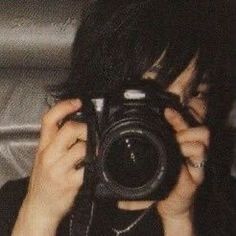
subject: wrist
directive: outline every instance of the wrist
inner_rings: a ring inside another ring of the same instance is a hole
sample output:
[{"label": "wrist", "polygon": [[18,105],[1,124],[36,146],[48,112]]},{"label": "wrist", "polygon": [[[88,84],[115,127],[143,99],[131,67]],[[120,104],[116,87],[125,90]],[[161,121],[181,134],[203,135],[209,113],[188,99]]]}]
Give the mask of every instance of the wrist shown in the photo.
[{"label": "wrist", "polygon": [[184,236],[193,236],[195,235],[194,230],[192,219],[191,217],[186,217],[178,219],[176,218],[162,218],[163,225],[164,231],[166,236],[170,236],[179,235],[177,234]]},{"label": "wrist", "polygon": [[59,223],[59,221],[58,220],[53,218],[46,215],[44,215],[39,212],[33,207],[24,203],[23,203],[18,215],[13,231],[12,236],[23,236],[27,235],[38,236],[42,236],[46,235],[48,236],[52,236],[56,235],[56,230]]},{"label": "wrist", "polygon": [[193,219],[192,211],[190,209],[189,211],[183,212],[180,214],[167,214],[164,212],[159,212],[160,217],[163,224],[164,234],[166,236],[174,236],[180,234],[178,235],[187,236],[195,236],[194,230]]}]

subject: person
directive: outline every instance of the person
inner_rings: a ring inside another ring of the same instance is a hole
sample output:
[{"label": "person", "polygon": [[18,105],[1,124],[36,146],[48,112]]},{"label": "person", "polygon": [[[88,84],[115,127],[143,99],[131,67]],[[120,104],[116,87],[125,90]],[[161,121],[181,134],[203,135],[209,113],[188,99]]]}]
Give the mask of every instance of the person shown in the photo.
[{"label": "person", "polygon": [[[231,143],[225,131],[225,122],[232,103],[233,78],[228,74],[227,28],[225,24],[227,20],[227,1],[199,1],[119,0],[99,0],[92,5],[81,26],[75,39],[72,59],[72,68],[68,80],[62,84],[51,89],[52,94],[59,100],[43,117],[40,140],[32,172],[30,179],[9,182],[0,191],[0,227],[1,235],[23,236],[28,235],[146,235],[178,235],[188,236],[199,235],[230,236],[236,235],[236,226],[234,180],[230,177],[231,153],[227,151],[231,149]],[[170,108],[165,109],[165,119],[172,127],[184,160],[177,183],[166,198],[159,201],[126,201],[110,202],[87,198],[83,193],[83,183],[84,167],[77,169],[75,165],[82,162],[86,153],[88,128],[86,123],[70,121],[61,124],[65,117],[81,109],[83,103],[79,98],[82,92],[88,95],[101,94],[118,86],[128,78],[135,80],[145,79],[153,80],[164,90],[179,96],[182,105],[186,107],[198,123],[197,127],[190,126],[179,112]]]}]

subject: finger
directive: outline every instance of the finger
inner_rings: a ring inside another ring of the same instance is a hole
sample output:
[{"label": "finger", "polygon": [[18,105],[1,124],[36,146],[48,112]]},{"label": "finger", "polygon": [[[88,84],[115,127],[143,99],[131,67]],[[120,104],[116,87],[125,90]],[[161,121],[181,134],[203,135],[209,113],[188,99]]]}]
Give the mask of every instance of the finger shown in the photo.
[{"label": "finger", "polygon": [[178,142],[178,143],[191,142],[198,142],[202,143],[207,147],[209,146],[210,134],[209,130],[207,127],[201,126],[202,127],[191,128],[184,130],[181,131],[176,134],[176,138]]},{"label": "finger", "polygon": [[[178,180],[173,190],[168,197],[169,201],[172,197],[173,201],[177,202],[176,201],[176,197],[181,199],[184,203],[188,203],[191,204],[192,202],[192,198],[189,196],[193,196],[196,191],[198,184],[197,184],[193,184],[193,180],[195,182],[195,181],[192,176],[187,167],[188,166],[182,165],[180,173],[178,177]],[[175,206],[178,207],[178,205]],[[181,208],[182,210],[182,207]]]},{"label": "finger", "polygon": [[73,180],[74,180],[75,185],[81,187],[82,183],[83,185],[84,174],[85,168],[83,167],[77,170],[75,169],[72,170],[74,171],[70,172],[71,175]]},{"label": "finger", "polygon": [[55,153],[67,153],[69,149],[79,141],[86,141],[87,139],[87,124],[85,123],[80,123],[72,121],[69,121],[64,124],[64,125],[58,132],[56,136],[50,146],[50,149],[54,150]]},{"label": "finger", "polygon": [[78,99],[72,99],[70,100],[62,101],[58,103],[53,107],[43,116],[42,123],[40,140],[39,145],[39,151],[44,149],[54,138],[58,131],[58,124],[68,115],[74,112],[80,108],[81,106],[81,101]]},{"label": "finger", "polygon": [[195,142],[196,143],[190,142],[185,142],[187,143],[182,143],[180,146],[181,151],[183,155],[186,159],[186,166],[195,184],[199,185],[203,180],[204,178],[204,170],[203,166],[201,167],[194,167],[194,166],[189,164],[189,162],[193,163],[196,165],[198,165],[206,160],[206,149],[204,145],[204,144],[199,143]]},{"label": "finger", "polygon": [[204,167],[196,168],[189,165],[186,165],[186,167],[191,177],[191,178],[195,185],[199,186],[203,181],[205,176]]},{"label": "finger", "polygon": [[185,142],[180,145],[181,152],[185,158],[186,157],[192,159],[193,161],[200,162],[204,160],[206,156],[206,148],[204,144],[203,143],[195,142]]},{"label": "finger", "polygon": [[164,112],[165,117],[168,122],[173,128],[176,132],[183,131],[181,130],[185,130],[189,127],[188,125],[181,115],[176,111],[174,109],[166,108]]},{"label": "finger", "polygon": [[63,166],[64,166],[70,170],[73,168],[74,170],[77,165],[81,164],[81,162],[85,159],[86,153],[86,142],[79,142],[73,146],[67,153],[63,158],[62,162]]}]

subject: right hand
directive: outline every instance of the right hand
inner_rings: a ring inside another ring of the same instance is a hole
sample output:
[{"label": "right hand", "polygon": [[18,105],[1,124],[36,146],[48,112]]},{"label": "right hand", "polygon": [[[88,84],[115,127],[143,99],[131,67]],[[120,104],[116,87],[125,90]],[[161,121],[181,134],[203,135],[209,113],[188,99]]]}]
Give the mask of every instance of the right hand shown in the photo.
[{"label": "right hand", "polygon": [[[84,167],[77,170],[75,169],[75,165],[82,161],[86,154],[87,125],[83,123],[68,121],[59,129],[58,124],[68,115],[80,109],[82,103],[77,99],[73,99],[60,102],[53,107],[44,116],[42,122],[41,135],[38,149],[35,160],[27,194],[21,209],[24,213],[24,217],[28,214],[27,221],[29,216],[40,220],[46,221],[50,224],[58,224],[62,218],[69,210],[72,206],[75,198],[83,182]],[[33,214],[31,209],[33,209]]]}]

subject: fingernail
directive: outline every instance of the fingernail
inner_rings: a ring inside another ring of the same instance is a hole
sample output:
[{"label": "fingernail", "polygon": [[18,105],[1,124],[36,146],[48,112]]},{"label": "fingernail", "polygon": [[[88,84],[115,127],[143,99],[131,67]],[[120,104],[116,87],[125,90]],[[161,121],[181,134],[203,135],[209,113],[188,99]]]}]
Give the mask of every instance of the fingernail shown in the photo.
[{"label": "fingernail", "polygon": [[71,104],[77,108],[79,108],[81,105],[81,101],[78,99],[73,99],[72,101],[71,99]]},{"label": "fingernail", "polygon": [[165,111],[165,116],[169,118],[170,118],[174,117],[175,113],[171,108],[166,108]]}]

